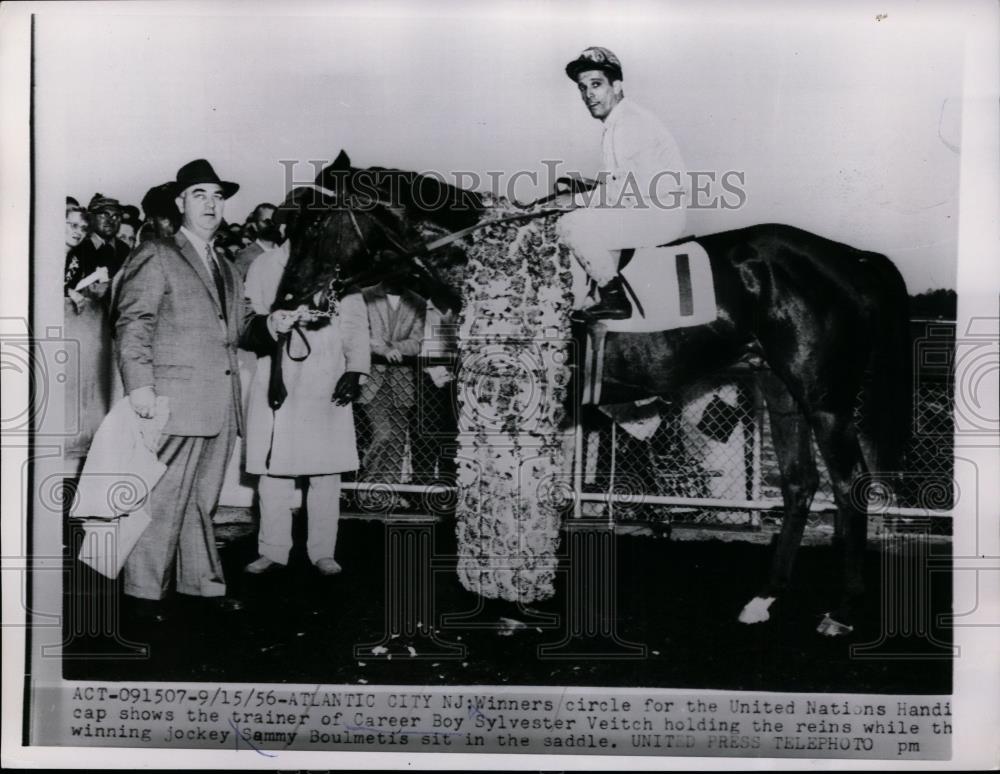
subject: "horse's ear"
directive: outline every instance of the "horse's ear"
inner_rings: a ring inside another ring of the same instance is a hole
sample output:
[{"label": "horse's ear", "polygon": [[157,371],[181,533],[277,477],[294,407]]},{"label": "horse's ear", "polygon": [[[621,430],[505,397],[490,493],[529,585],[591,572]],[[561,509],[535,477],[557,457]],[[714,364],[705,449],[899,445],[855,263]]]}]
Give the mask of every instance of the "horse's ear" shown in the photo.
[{"label": "horse's ear", "polygon": [[315,180],[316,184],[333,191],[343,193],[351,186],[348,177],[351,172],[351,161],[345,151],[341,150],[334,160],[320,171]]},{"label": "horse's ear", "polygon": [[350,170],[351,166],[351,160],[344,150],[342,149],[328,168],[332,171],[336,171],[341,172]]}]

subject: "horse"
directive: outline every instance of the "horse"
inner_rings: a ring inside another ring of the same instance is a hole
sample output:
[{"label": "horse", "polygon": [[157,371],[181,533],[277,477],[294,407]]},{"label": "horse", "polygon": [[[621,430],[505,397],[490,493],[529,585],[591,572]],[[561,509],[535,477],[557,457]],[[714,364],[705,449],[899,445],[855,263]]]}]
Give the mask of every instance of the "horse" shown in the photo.
[{"label": "horse", "polygon": [[[813,438],[829,472],[837,512],[834,541],[840,553],[842,594],[837,608],[825,615],[817,631],[830,636],[849,634],[854,611],[863,593],[863,558],[867,541],[867,499],[873,479],[884,486],[901,465],[911,426],[911,375],[908,294],[901,274],[886,256],[845,245],[785,224],[762,224],[695,238],[709,255],[719,312],[717,321],[701,326],[643,334],[608,333],[605,354],[605,402],[621,400],[622,396],[669,395],[685,385],[748,361],[763,363],[765,369],[755,369],[769,415],[780,474],[784,516],[767,581],[739,615],[740,622],[751,624],[768,620],[770,607],[789,587],[793,565],[819,479],[812,444]],[[864,407],[863,420],[858,419],[859,400]]]},{"label": "horse", "polygon": [[[812,448],[813,438],[830,474],[837,513],[834,541],[840,552],[840,601],[820,622],[817,631],[826,636],[848,635],[863,591],[863,559],[867,541],[867,482],[887,479],[898,470],[909,435],[912,396],[907,289],[901,275],[888,256],[858,249],[785,224],[764,224],[692,238],[707,251],[713,272],[718,313],[714,323],[653,333],[608,333],[606,337],[604,402],[651,396],[668,396],[682,386],[751,359],[767,366],[758,372],[779,465],[784,516],[767,579],[739,614],[739,622],[753,624],[769,620],[772,603],[788,591],[795,559],[819,479]],[[420,224],[466,231],[483,222],[484,204],[476,195],[409,172],[411,192],[442,186],[439,206],[429,207],[412,195],[385,205],[379,197],[389,193],[385,185],[372,188],[374,205],[366,211],[343,192],[359,190],[358,171],[340,158],[339,195],[320,194],[318,215],[296,225],[288,271],[275,304],[296,303],[348,271],[353,282],[387,272],[405,276],[440,307],[457,307],[460,293],[437,275],[434,253],[419,242]],[[864,406],[864,422],[856,418],[859,399]]]}]

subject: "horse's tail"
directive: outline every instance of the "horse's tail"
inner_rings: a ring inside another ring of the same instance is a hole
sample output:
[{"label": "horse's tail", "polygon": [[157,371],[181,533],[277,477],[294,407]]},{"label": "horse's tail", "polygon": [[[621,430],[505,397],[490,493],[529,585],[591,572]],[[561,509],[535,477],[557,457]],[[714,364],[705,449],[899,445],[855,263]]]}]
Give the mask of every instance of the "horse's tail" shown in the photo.
[{"label": "horse's tail", "polygon": [[912,422],[912,352],[909,315],[909,300],[904,280],[895,265],[884,255],[868,253],[866,257],[873,282],[873,291],[870,332],[872,345],[862,396],[863,417],[861,426],[866,454],[866,463],[873,474],[900,470],[910,437]]}]

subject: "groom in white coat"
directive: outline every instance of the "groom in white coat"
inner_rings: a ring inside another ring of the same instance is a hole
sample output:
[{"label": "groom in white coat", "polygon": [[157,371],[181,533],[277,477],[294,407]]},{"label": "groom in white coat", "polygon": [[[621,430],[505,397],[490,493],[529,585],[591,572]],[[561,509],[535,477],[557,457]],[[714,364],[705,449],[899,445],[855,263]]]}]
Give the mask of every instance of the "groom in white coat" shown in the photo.
[{"label": "groom in white coat", "polygon": [[[271,355],[259,359],[249,399],[247,423],[247,472],[259,475],[258,493],[261,517],[257,559],[245,568],[250,574],[262,574],[287,564],[292,543],[292,509],[297,505],[296,480],[301,480],[306,488],[305,500],[308,519],[308,557],[322,575],[334,575],[342,571],[334,556],[339,522],[341,473],[358,469],[358,458],[351,402],[359,396],[361,383],[371,368],[367,312],[361,294],[352,292],[337,303],[337,313],[322,328],[306,324],[304,319],[291,333],[281,367],[287,395],[280,408],[273,410],[267,402]],[[245,280],[247,298],[255,310],[270,310],[289,255],[287,243],[260,255],[252,264]]]}]

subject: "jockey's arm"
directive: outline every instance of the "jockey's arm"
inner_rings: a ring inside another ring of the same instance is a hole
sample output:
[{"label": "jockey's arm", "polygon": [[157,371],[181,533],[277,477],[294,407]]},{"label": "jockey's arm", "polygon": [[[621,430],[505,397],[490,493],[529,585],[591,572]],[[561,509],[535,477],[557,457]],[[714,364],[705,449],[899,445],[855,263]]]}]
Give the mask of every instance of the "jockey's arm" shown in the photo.
[{"label": "jockey's arm", "polygon": [[598,184],[598,180],[574,176],[565,176],[557,179],[554,185],[554,191],[557,193],[569,193],[573,195],[591,190]]},{"label": "jockey's arm", "polygon": [[559,177],[554,184],[554,191],[558,195],[557,201],[561,206],[590,207],[595,196],[594,190],[602,183],[598,180],[579,177],[567,177]]}]

